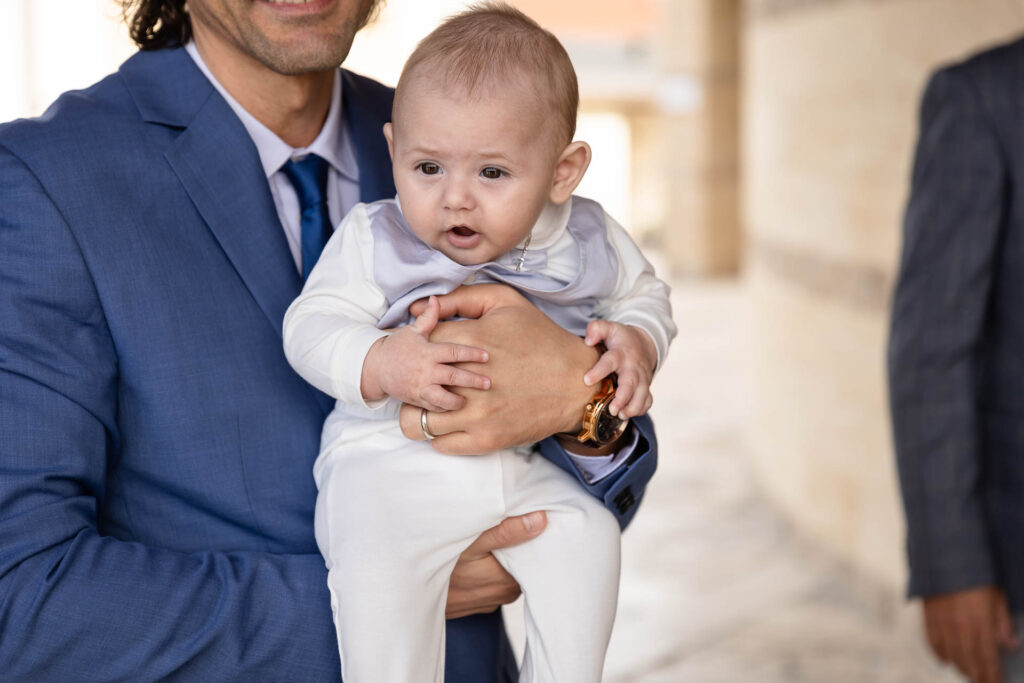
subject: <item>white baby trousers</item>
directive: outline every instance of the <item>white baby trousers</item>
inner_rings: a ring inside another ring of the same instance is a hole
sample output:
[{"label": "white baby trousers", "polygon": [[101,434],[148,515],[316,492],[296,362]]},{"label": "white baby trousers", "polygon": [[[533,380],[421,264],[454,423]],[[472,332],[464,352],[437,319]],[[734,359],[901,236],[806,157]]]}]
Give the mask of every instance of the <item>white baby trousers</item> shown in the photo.
[{"label": "white baby trousers", "polygon": [[450,575],[460,553],[486,529],[509,517],[537,510],[547,510],[548,525],[541,535],[521,545],[494,551],[495,558],[518,580],[525,597],[526,649],[519,681],[533,683],[599,683],[616,608],[619,572],[620,528],[615,518],[571,476],[541,456],[506,450],[479,456],[449,456],[436,453],[427,443],[406,440],[395,425],[386,429],[378,422],[376,428],[354,429],[359,438],[334,441],[318,458],[314,471],[318,489],[315,523],[316,538],[329,572],[328,580],[344,683],[443,683],[445,632],[444,612]]}]

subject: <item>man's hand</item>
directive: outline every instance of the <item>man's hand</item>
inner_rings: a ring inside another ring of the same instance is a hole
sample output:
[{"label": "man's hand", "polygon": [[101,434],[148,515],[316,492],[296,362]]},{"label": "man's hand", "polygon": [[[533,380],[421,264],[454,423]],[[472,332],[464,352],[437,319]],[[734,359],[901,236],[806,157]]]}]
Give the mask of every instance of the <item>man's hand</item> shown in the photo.
[{"label": "man's hand", "polygon": [[462,553],[451,575],[446,610],[446,618],[451,619],[479,613],[490,613],[502,605],[512,603],[520,594],[520,587],[491,554],[493,550],[520,544],[539,535],[546,526],[546,515],[542,512],[534,512],[524,516],[505,519],[501,524],[486,531]]},{"label": "man's hand", "polygon": [[[438,437],[431,443],[437,451],[453,454],[477,454],[538,441],[554,433],[579,431],[584,407],[595,391],[583,383],[583,375],[598,359],[597,350],[586,346],[581,339],[562,329],[511,288],[501,285],[477,285],[461,288],[439,298],[441,319],[457,315],[473,319],[439,323],[430,338],[434,342],[446,342],[487,349],[489,360],[485,368],[478,363],[459,363],[458,367],[485,374],[491,381],[490,391],[454,387],[454,392],[467,398],[466,405],[456,411],[429,414],[429,430]],[[417,420],[403,419],[403,431],[412,439],[419,430]],[[410,310],[417,316],[423,309],[424,303],[418,301]]]},{"label": "man's hand", "polygon": [[1001,655],[1001,650],[1019,648],[1019,641],[1014,632],[1009,610],[1003,591],[994,586],[985,586],[926,598],[923,602],[926,634],[931,647],[939,659],[953,664],[974,683],[1003,683]]}]

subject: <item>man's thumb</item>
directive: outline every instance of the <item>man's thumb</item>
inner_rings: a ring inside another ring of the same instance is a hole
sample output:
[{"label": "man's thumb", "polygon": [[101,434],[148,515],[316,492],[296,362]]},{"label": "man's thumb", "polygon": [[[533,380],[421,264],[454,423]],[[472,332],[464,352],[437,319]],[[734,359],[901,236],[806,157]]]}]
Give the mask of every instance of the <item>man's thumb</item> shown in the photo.
[{"label": "man's thumb", "polygon": [[500,524],[485,531],[475,543],[476,549],[482,552],[490,552],[496,549],[517,545],[532,539],[541,533],[546,526],[546,514],[542,511],[535,511],[523,516],[513,517],[503,520]]}]

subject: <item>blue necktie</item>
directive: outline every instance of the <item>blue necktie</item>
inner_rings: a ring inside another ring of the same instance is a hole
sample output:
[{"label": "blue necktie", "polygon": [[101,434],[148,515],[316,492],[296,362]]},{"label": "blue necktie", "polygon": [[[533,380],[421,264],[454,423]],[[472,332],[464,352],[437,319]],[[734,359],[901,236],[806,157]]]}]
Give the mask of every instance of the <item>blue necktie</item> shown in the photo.
[{"label": "blue necktie", "polygon": [[326,188],[329,165],[322,157],[311,154],[298,161],[291,160],[283,166],[282,170],[295,188],[301,210],[301,257],[303,283],[307,279],[332,232],[327,204]]}]

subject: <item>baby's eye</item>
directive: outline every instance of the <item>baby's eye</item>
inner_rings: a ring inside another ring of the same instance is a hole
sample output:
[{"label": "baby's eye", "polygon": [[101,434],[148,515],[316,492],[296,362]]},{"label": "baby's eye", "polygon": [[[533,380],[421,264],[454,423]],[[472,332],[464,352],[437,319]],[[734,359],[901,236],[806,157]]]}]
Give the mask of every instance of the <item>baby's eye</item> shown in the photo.
[{"label": "baby's eye", "polygon": [[439,173],[441,169],[440,169],[439,165],[433,162],[423,162],[418,164],[416,168],[422,173],[426,175],[435,175]]},{"label": "baby's eye", "polygon": [[482,176],[488,179],[498,179],[505,175],[504,171],[498,168],[494,167],[485,167],[481,172]]}]

